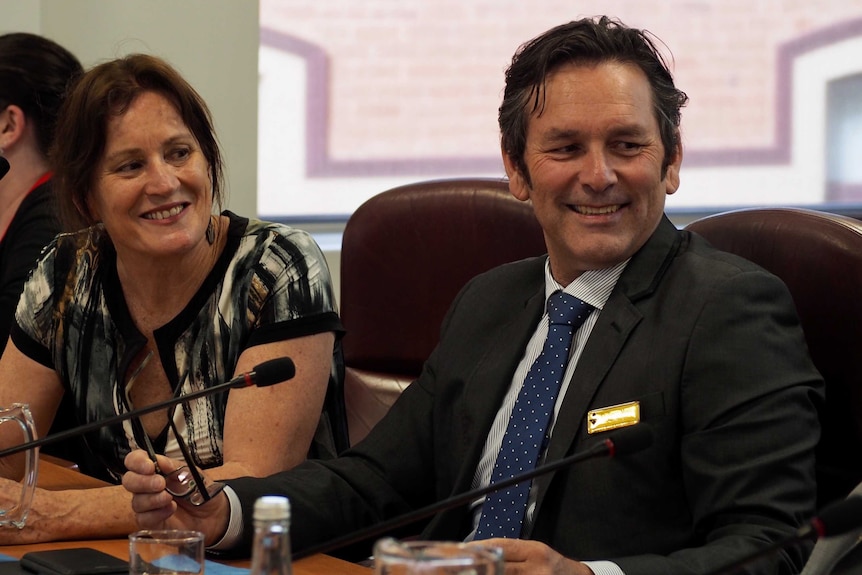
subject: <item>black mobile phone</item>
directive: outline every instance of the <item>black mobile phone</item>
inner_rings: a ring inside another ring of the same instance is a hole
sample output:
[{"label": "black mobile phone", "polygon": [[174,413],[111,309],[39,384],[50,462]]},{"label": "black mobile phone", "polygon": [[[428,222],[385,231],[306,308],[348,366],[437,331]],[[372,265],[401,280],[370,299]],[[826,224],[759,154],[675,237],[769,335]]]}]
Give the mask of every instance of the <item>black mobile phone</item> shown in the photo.
[{"label": "black mobile phone", "polygon": [[28,573],[43,575],[119,575],[128,573],[129,566],[128,562],[93,548],[70,548],[29,552],[23,555],[20,561],[21,567]]}]

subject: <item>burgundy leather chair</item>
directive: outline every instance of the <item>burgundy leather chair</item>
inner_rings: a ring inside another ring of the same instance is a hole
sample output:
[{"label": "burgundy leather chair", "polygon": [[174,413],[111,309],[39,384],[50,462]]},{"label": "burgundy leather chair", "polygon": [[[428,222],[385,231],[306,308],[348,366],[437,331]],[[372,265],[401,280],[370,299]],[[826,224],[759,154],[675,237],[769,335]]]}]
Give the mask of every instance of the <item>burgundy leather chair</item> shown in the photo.
[{"label": "burgundy leather chair", "polygon": [[342,242],[340,311],[346,333],[342,341],[345,367],[344,392],[351,445],[361,439],[386,412],[404,388],[418,376],[425,360],[435,347],[444,315],[459,290],[476,275],[500,264],[546,253],[544,238],[530,204],[519,201],[509,194],[507,181],[491,179],[452,179],[420,182],[391,189],[371,198],[357,209],[346,224]]},{"label": "burgundy leather chair", "polygon": [[788,208],[758,209],[734,210],[704,218],[687,225],[686,229],[699,234],[720,249],[737,254],[758,264],[781,278],[789,288],[795,303],[813,360],[826,382],[826,405],[821,415],[822,435],[818,448],[818,506],[843,497],[862,479],[862,222],[852,218],[805,209]]}]

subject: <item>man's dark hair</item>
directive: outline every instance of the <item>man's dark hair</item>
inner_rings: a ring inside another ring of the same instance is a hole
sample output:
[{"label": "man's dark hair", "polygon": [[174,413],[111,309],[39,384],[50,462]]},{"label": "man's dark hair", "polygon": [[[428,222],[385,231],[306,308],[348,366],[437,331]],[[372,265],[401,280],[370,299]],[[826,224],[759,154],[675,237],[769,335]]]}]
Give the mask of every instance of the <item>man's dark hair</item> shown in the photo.
[{"label": "man's dark hair", "polygon": [[664,149],[663,172],[672,160],[679,141],[680,108],[689,100],[686,94],[675,87],[672,76],[652,37],[648,32],[628,27],[616,20],[603,16],[597,19],[583,19],[558,26],[527,42],[518,49],[506,74],[506,85],[498,118],[501,134],[503,151],[510,157],[521,174],[529,184],[529,175],[524,158],[529,117],[537,111],[541,113],[544,103],[544,88],[547,76],[563,65],[572,64],[594,65],[605,62],[631,63],[643,71],[651,86],[654,109]]}]

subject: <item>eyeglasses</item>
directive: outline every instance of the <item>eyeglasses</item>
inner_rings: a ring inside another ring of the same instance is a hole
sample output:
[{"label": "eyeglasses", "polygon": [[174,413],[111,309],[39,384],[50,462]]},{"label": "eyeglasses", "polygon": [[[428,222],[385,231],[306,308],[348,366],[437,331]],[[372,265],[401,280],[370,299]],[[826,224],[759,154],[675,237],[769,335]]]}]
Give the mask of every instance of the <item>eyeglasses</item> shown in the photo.
[{"label": "eyeglasses", "polygon": [[167,474],[161,473],[166,478],[166,491],[176,498],[184,499],[194,506],[202,505],[214,497],[225,488],[222,482],[212,482],[207,486],[197,470],[194,466],[189,467],[184,465]]},{"label": "eyeglasses", "polygon": [[[156,472],[164,477],[166,482],[166,491],[174,497],[184,500],[194,506],[202,505],[217,495],[224,489],[225,485],[220,482],[211,482],[207,484],[197,468],[192,462],[192,458],[187,445],[176,427],[174,420],[176,405],[168,409],[168,420],[183,457],[185,464],[170,472],[163,472],[158,465],[156,454],[149,437],[145,430],[139,418],[132,418],[131,422],[139,436],[143,438],[144,447],[155,467]],[[129,393],[135,380],[154,353],[150,350],[147,355],[132,373],[125,387],[125,395],[127,404],[131,407]]]}]

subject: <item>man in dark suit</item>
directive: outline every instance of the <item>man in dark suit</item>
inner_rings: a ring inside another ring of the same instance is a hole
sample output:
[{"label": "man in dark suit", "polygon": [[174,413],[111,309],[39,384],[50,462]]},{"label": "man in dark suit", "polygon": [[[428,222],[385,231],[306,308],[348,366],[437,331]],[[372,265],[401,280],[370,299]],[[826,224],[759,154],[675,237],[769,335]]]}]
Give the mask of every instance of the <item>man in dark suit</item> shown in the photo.
[{"label": "man in dark suit", "polygon": [[[572,22],[549,31],[521,47],[509,68],[500,118],[503,157],[513,195],[532,204],[545,233],[548,256],[505,265],[473,279],[456,298],[442,328],[440,342],[417,379],[364,441],[334,461],[308,461],[291,471],[264,479],[244,478],[229,482],[228,495],[195,510],[163,493],[164,484],[142,452],[131,453],[124,485],[135,494],[133,505],[142,526],[183,526],[205,530],[210,546],[241,548],[250,542],[252,502],[262,494],[283,493],[291,498],[294,550],[385,520],[492,481],[524,389],[550,329],[544,302],[560,290],[585,302],[586,320],[574,336],[540,457],[551,462],[599,441],[613,426],[634,424],[650,426],[654,439],[650,448],[617,460],[593,460],[535,479],[509,539],[499,538],[482,500],[439,514],[422,526],[421,538],[455,540],[490,537],[504,550],[507,572],[664,574],[704,573],[789,536],[815,511],[814,448],[819,436],[817,406],[822,394],[822,379],[811,364],[789,292],[778,279],[745,260],[715,250],[699,237],[676,229],[663,214],[666,196],[677,191],[682,154],[679,131],[680,108],[686,102],[647,34],[604,18]],[[751,569],[793,574],[801,568],[807,550],[790,549]]]}]

